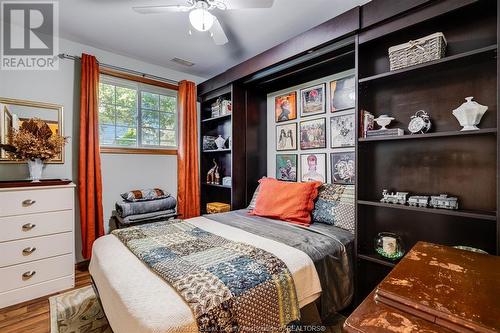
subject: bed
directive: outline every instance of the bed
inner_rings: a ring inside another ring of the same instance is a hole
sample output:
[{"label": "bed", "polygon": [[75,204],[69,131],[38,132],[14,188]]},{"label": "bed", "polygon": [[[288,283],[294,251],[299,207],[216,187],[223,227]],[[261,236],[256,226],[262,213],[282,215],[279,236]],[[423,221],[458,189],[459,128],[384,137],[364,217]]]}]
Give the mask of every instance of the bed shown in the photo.
[{"label": "bed", "polygon": [[[352,267],[353,235],[349,232],[336,227],[322,224],[314,224],[308,228],[270,219],[249,215],[247,209],[225,213],[209,215],[188,220],[192,224],[199,228],[234,241],[244,242],[272,253],[284,262],[292,275],[295,284],[299,306],[302,307],[317,300],[322,317],[346,307],[351,301],[353,292]],[[137,332],[165,333],[170,332],[198,332],[196,322],[189,307],[171,286],[152,271],[126,248],[114,235],[108,235],[98,239],[94,244],[92,258],[89,269],[100,297],[105,312],[114,333]]]}]

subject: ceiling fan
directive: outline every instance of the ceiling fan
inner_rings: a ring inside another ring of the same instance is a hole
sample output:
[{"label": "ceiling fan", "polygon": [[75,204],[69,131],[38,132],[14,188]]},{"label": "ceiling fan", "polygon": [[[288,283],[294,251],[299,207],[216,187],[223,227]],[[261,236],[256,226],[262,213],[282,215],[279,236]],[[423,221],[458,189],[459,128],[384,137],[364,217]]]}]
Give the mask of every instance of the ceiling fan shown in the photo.
[{"label": "ceiling fan", "polygon": [[142,6],[132,7],[134,11],[143,14],[151,14],[169,12],[189,12],[189,19],[192,26],[197,30],[203,32],[209,32],[216,45],[223,45],[227,43],[228,39],[217,17],[209,12],[215,9],[224,10],[230,10],[252,8],[269,8],[273,6],[274,0],[166,0],[164,5],[158,6]]}]

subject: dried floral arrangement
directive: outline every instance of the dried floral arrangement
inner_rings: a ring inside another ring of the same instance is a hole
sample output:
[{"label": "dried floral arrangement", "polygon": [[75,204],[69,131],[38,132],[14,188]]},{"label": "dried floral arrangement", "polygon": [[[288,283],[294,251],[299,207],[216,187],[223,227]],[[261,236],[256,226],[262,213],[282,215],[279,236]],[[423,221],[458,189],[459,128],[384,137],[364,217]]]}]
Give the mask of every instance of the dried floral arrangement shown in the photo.
[{"label": "dried floral arrangement", "polygon": [[9,138],[9,144],[0,145],[0,148],[4,149],[11,158],[18,160],[29,160],[40,159],[43,161],[48,161],[58,156],[61,152],[68,138],[57,134],[54,134],[48,125],[42,120],[37,118],[33,118],[23,122],[21,126],[18,130],[14,130]]}]

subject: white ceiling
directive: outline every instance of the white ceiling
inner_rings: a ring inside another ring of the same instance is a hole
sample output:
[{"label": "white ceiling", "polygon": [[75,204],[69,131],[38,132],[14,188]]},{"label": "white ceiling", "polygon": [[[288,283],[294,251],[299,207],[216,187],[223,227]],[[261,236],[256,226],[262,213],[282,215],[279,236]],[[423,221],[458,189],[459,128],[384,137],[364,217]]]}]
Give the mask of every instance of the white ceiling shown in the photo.
[{"label": "white ceiling", "polygon": [[[249,9],[223,12],[217,9],[214,13],[219,19],[229,39],[229,43],[223,46],[216,46],[207,33],[195,32],[190,36],[188,32],[189,28],[188,13],[169,13],[142,15],[132,11],[131,6],[150,5],[162,5],[162,0],[65,0],[59,2],[60,10],[60,33],[61,37],[129,57],[202,77],[209,78],[282,42],[340,14],[370,0],[275,0],[274,6],[269,9]],[[182,66],[169,61],[175,57],[196,63],[191,67]]]}]

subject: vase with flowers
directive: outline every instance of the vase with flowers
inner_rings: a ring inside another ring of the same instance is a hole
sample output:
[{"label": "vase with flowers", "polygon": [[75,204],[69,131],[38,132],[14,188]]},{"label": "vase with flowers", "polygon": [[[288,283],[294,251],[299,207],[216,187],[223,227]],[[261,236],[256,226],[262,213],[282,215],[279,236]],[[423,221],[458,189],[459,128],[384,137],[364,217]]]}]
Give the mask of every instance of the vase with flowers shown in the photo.
[{"label": "vase with flowers", "polygon": [[38,182],[42,178],[42,174],[44,163],[53,159],[59,155],[67,142],[67,138],[52,132],[47,123],[37,118],[33,118],[23,122],[19,129],[14,129],[10,135],[8,144],[0,145],[0,148],[4,149],[11,158],[18,160],[27,160],[30,178],[34,182]]}]

